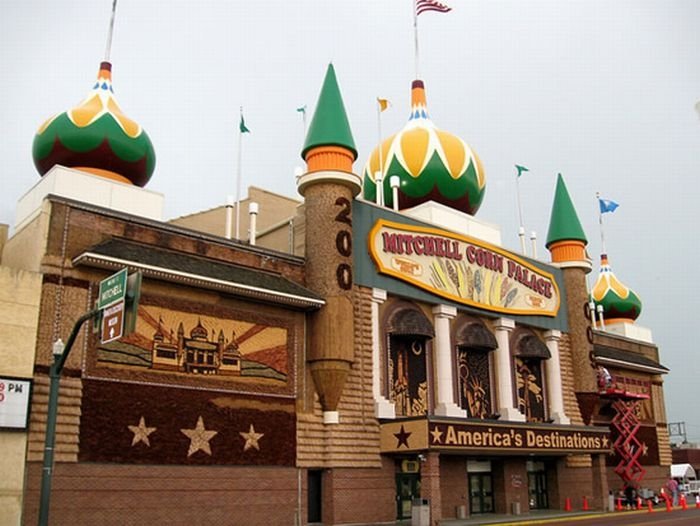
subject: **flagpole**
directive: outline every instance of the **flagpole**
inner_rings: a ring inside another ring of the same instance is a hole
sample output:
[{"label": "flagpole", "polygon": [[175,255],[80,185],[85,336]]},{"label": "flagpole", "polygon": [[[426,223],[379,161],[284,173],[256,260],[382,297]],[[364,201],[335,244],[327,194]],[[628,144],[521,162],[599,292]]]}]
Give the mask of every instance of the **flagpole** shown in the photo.
[{"label": "flagpole", "polygon": [[525,231],[524,227],[522,209],[520,193],[519,184],[520,174],[520,170],[516,178],[516,192],[518,209],[519,217],[519,229],[518,234],[520,239],[521,249],[523,255],[527,255],[526,250]]},{"label": "flagpole", "polygon": [[382,136],[381,123],[381,116],[382,110],[380,101],[377,98],[377,118],[378,140],[379,170],[379,178],[375,173],[375,183],[377,186],[377,204],[380,206],[384,206],[383,187],[384,176],[383,167]]},{"label": "flagpole", "polygon": [[603,224],[603,214],[600,205],[600,193],[596,191],[596,197],[598,201],[599,209],[599,221],[601,241],[601,254],[606,254],[606,253]]},{"label": "flagpole", "polygon": [[[243,133],[239,125],[238,148],[237,170],[236,185],[236,219],[235,238],[240,241],[240,205],[241,201],[240,199],[241,187],[241,159],[242,155],[241,151],[242,147],[242,137]],[[240,108],[241,123],[243,118],[242,109],[242,105]]]},{"label": "flagpole", "polygon": [[414,50],[415,72],[415,79],[418,80],[419,78],[419,56],[418,33],[418,26],[417,21],[418,17],[416,0],[411,0],[413,3],[414,25]]},{"label": "flagpole", "polygon": [[111,49],[113,33],[115,17],[116,8],[117,0],[113,0],[111,17],[108,31],[108,35],[107,40],[105,52],[105,62],[110,62]]}]

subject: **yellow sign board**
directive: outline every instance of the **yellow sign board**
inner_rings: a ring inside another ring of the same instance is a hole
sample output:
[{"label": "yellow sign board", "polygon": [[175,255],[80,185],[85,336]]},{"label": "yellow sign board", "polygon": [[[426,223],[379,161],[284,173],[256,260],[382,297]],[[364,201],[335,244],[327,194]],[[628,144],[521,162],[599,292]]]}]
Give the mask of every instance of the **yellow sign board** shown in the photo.
[{"label": "yellow sign board", "polygon": [[560,305],[560,293],[553,275],[498,247],[447,231],[378,220],[370,231],[368,243],[370,253],[380,273],[386,274],[453,301],[479,308],[508,314],[556,316]]}]

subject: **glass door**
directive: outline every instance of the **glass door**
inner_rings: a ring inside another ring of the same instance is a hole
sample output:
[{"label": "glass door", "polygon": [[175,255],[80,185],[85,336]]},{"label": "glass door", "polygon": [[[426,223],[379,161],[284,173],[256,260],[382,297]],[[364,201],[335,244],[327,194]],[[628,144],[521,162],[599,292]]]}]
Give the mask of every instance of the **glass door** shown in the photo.
[{"label": "glass door", "polygon": [[531,509],[548,509],[547,479],[545,471],[528,472],[529,507]]},{"label": "glass door", "polygon": [[420,498],[420,475],[417,473],[396,473],[397,503],[397,519],[401,520],[411,518],[412,514],[412,502],[414,498]]},{"label": "glass door", "polygon": [[469,473],[470,512],[473,514],[490,513],[494,513],[492,478],[491,473]]}]

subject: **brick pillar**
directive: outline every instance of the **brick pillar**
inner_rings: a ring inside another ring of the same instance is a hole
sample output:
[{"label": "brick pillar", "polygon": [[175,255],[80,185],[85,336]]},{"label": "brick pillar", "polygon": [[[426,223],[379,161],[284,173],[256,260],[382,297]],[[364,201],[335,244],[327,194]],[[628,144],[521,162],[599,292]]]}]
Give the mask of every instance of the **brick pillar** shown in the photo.
[{"label": "brick pillar", "polygon": [[594,509],[600,509],[605,510],[608,502],[609,487],[608,484],[606,462],[606,454],[592,455],[592,494],[588,504]]},{"label": "brick pillar", "polygon": [[425,454],[426,458],[421,467],[421,499],[429,499],[431,523],[431,525],[437,525],[442,518],[442,502],[440,484],[440,454],[437,452],[429,452]]}]

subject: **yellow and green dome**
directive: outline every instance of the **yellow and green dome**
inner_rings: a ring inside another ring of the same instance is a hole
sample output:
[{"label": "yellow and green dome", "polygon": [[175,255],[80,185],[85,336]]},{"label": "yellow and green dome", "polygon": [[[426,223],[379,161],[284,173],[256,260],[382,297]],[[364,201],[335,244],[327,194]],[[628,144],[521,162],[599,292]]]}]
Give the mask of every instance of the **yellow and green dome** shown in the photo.
[{"label": "yellow and green dome", "polygon": [[114,97],[111,76],[111,63],[102,61],[97,80],[88,96],[76,107],[48,119],[38,130],[33,143],[33,160],[38,171],[42,176],[57,164],[93,173],[100,176],[141,187],[145,186],[151,177],[155,167],[155,153],[149,137],[140,125],[123,114]]},{"label": "yellow and green dome", "polygon": [[640,298],[630,289],[623,284],[617,279],[608,262],[607,255],[602,254],[600,272],[598,279],[591,292],[591,297],[596,306],[601,305],[603,309],[603,317],[607,323],[626,322],[630,323],[635,321],[641,313],[642,306]]},{"label": "yellow and green dome", "polygon": [[398,175],[400,182],[398,193],[399,209],[409,208],[431,200],[469,214],[474,215],[482,203],[485,192],[485,177],[482,164],[475,152],[460,138],[452,134],[438,129],[430,119],[427,110],[424,83],[417,79],[412,86],[412,107],[409,121],[401,131],[385,140],[371,153],[363,173],[363,194],[366,200],[375,201],[377,192],[375,174],[381,171],[383,180],[383,192],[385,204],[392,208],[393,202],[390,178]]}]

